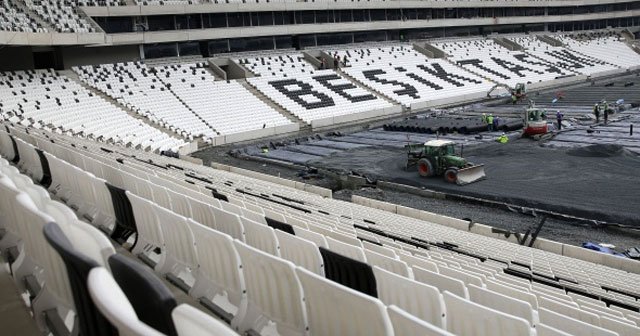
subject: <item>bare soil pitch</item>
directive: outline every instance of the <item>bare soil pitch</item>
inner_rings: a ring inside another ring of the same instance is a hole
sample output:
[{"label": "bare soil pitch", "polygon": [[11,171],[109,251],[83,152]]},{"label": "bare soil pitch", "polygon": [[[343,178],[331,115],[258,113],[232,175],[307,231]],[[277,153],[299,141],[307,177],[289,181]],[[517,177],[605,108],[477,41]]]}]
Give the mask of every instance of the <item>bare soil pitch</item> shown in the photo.
[{"label": "bare soil pitch", "polygon": [[616,146],[600,146],[578,149],[560,149],[544,148],[526,138],[505,144],[487,144],[465,150],[464,156],[472,162],[484,164],[488,179],[464,186],[446,183],[441,177],[421,178],[414,169],[405,171],[406,155],[403,150],[377,147],[360,148],[332,155],[308,164],[327,169],[348,172],[352,171],[377,180],[383,180],[441,191],[499,201],[527,207],[539,208],[597,220],[640,226],[640,157]]}]

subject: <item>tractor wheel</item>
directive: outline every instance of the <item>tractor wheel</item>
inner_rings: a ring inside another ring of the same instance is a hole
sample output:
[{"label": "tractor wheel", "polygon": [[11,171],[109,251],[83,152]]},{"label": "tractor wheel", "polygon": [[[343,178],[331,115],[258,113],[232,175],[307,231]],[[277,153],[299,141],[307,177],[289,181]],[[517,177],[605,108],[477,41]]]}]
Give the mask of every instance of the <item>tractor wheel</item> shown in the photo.
[{"label": "tractor wheel", "polygon": [[429,160],[423,158],[419,160],[417,166],[419,175],[423,177],[429,177],[433,176],[435,172],[434,171],[433,166]]},{"label": "tractor wheel", "polygon": [[449,183],[456,183],[457,181],[458,169],[454,168],[449,168],[445,171],[444,175],[444,179]]}]

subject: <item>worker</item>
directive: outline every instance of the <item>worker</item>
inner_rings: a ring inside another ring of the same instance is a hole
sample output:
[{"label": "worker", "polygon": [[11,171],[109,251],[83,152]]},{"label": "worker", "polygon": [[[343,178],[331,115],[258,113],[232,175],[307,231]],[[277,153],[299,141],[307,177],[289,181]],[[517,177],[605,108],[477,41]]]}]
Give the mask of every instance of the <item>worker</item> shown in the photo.
[{"label": "worker", "polygon": [[558,126],[558,130],[560,130],[562,129],[562,125],[563,115],[559,110],[557,110],[556,117]]},{"label": "worker", "polygon": [[496,141],[503,144],[508,142],[509,139],[508,138],[504,132],[500,135],[500,136],[496,138]]},{"label": "worker", "polygon": [[488,131],[493,131],[493,124],[494,118],[492,114],[489,114],[487,118],[487,121]]},{"label": "worker", "polygon": [[497,116],[495,117],[494,117],[492,125],[493,130],[498,130],[499,122],[499,117]]},{"label": "worker", "polygon": [[513,93],[512,91],[511,97],[513,106],[514,105],[517,103],[517,96],[514,91]]},{"label": "worker", "polygon": [[607,102],[603,99],[600,103],[600,109],[604,116],[604,123],[606,124],[608,123],[609,107]]},{"label": "worker", "polygon": [[594,107],[593,112],[596,118],[596,123],[599,123],[600,113],[600,109],[597,103],[593,105],[595,106]]},{"label": "worker", "polygon": [[343,66],[346,67],[347,65],[348,60],[347,57],[346,53],[343,57]]},{"label": "worker", "polygon": [[486,124],[487,122],[487,117],[486,113],[482,113],[481,118],[483,124]]}]

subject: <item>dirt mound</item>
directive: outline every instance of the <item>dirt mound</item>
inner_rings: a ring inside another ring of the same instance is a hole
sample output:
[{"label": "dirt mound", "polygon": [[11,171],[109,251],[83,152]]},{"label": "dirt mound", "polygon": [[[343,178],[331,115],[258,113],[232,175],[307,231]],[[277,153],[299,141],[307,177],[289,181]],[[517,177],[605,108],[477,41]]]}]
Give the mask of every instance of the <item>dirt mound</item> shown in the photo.
[{"label": "dirt mound", "polygon": [[571,149],[567,151],[568,155],[579,157],[606,157],[629,156],[637,156],[620,145],[610,144],[598,144],[596,145],[592,145],[576,148]]}]

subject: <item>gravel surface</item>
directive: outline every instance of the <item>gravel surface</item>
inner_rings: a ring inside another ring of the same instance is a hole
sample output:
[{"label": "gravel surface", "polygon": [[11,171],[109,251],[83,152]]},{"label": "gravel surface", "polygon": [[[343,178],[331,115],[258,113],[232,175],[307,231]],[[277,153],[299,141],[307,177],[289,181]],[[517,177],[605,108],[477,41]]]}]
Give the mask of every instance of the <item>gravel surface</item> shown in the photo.
[{"label": "gravel surface", "polygon": [[[212,161],[235,166],[289,179],[334,189],[334,198],[350,201],[352,194],[373,198],[458,218],[469,218],[473,221],[516,232],[524,232],[538,222],[538,218],[488,206],[456,201],[435,199],[399,192],[374,188],[364,188],[355,190],[339,189],[338,184],[335,180],[327,177],[316,179],[304,179],[299,176],[299,169],[285,167],[277,164],[257,162],[252,160],[232,157],[226,154],[224,149],[210,149],[199,152],[194,155],[204,160],[207,165]],[[640,232],[613,228],[597,228],[587,224],[549,218],[538,236],[564,243],[578,245],[587,241],[609,243],[616,245],[621,250],[640,245]],[[388,148],[377,152],[376,160],[381,162],[397,160],[398,171],[405,173],[400,167],[405,161],[397,159],[404,154],[396,149]],[[351,159],[343,161],[353,163],[350,169],[356,170],[365,169],[370,169],[371,165],[362,160],[354,159],[359,157],[372,158],[363,151],[371,148],[365,147],[353,151]],[[541,180],[552,181],[554,176],[552,171],[540,171]],[[495,184],[495,176],[479,183],[490,185]],[[492,155],[497,157],[506,155],[497,150]],[[475,160],[476,155],[468,155]],[[522,145],[511,145],[515,148]],[[631,208],[635,205],[631,204],[627,208]],[[456,187],[441,183],[445,186]],[[492,171],[487,167],[488,173]],[[384,169],[378,171],[384,173]],[[470,186],[459,187],[466,188]]]},{"label": "gravel surface", "polygon": [[526,138],[504,144],[493,143],[476,146],[465,151],[464,156],[472,162],[485,164],[487,179],[464,186],[446,183],[442,178],[420,178],[415,170],[405,171],[406,155],[403,150],[390,148],[366,148],[344,152],[314,161],[312,165],[334,170],[353,171],[373,179],[379,179],[441,191],[488,199],[522,206],[539,208],[596,220],[640,226],[640,168],[640,157],[617,146],[594,146],[584,149],[564,149],[544,148]]}]

